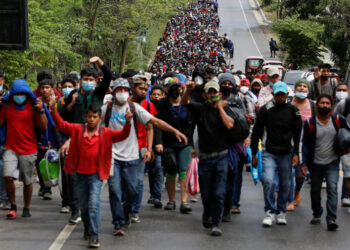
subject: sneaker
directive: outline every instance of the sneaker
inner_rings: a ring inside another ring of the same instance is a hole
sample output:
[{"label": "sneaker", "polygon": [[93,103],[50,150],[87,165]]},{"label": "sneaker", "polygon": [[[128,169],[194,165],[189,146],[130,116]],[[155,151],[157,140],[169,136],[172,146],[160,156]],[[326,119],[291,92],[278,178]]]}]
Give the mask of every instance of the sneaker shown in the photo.
[{"label": "sneaker", "polygon": [[262,222],[263,226],[267,227],[271,227],[273,223],[275,220],[275,214],[271,213],[271,211],[267,211],[266,213],[266,217],[264,218]]},{"label": "sneaker", "polygon": [[286,208],[287,211],[291,212],[295,210],[295,208],[294,203],[289,203]]},{"label": "sneaker", "polygon": [[186,214],[192,212],[192,209],[189,203],[185,202],[186,203],[182,203],[180,207],[180,212],[184,214]]},{"label": "sneaker", "polygon": [[228,211],[224,211],[223,214],[222,218],[222,222],[231,222],[232,220],[231,221],[231,216],[230,211],[226,212]]},{"label": "sneaker", "polygon": [[158,199],[154,199],[153,203],[155,208],[162,208],[162,206],[163,206],[161,201]]},{"label": "sneaker", "polygon": [[141,221],[139,217],[138,213],[132,213],[131,220],[132,223],[140,223]]},{"label": "sneaker", "polygon": [[327,223],[327,229],[330,231],[336,231],[338,228],[338,226],[335,221],[331,221]]},{"label": "sneaker", "polygon": [[91,238],[88,245],[90,249],[91,248],[99,248],[100,246],[99,240],[96,238]]},{"label": "sneaker", "polygon": [[221,236],[222,234],[222,230],[218,227],[215,226],[211,228],[211,230],[210,235],[215,236]]},{"label": "sneaker", "polygon": [[199,199],[195,197],[193,197],[189,200],[194,203],[195,203],[199,201]]},{"label": "sneaker", "polygon": [[149,204],[154,204],[154,199],[151,195],[147,202]]},{"label": "sneaker", "polygon": [[10,210],[10,204],[8,200],[4,200],[0,202],[0,209],[5,210]]},{"label": "sneaker", "polygon": [[322,186],[322,189],[326,189],[327,187],[326,181],[325,183],[323,180],[322,184],[321,188]]},{"label": "sneaker", "polygon": [[60,210],[60,213],[66,214],[70,212],[70,210],[69,206],[62,206]]},{"label": "sneaker", "polygon": [[239,207],[235,206],[234,206],[231,211],[232,214],[240,214],[241,213]]},{"label": "sneaker", "polygon": [[169,201],[164,208],[166,210],[175,210],[176,209],[176,205],[175,201]]},{"label": "sneaker", "polygon": [[43,200],[52,200],[52,194],[47,192],[43,194]]},{"label": "sneaker", "polygon": [[321,222],[320,218],[316,217],[314,217],[310,222],[310,224],[315,225],[319,225]]},{"label": "sneaker", "polygon": [[343,198],[342,201],[342,206],[346,207],[350,207],[350,198]]},{"label": "sneaker", "polygon": [[125,234],[124,230],[122,229],[116,229],[113,235],[116,236],[124,236]]},{"label": "sneaker", "polygon": [[78,224],[81,220],[80,213],[79,215],[79,210],[75,210],[74,212],[73,210],[71,216],[69,220],[69,224],[74,225]]},{"label": "sneaker", "polygon": [[202,223],[205,228],[210,228],[212,225],[212,218],[209,216],[203,215],[202,218]]},{"label": "sneaker", "polygon": [[281,213],[277,214],[276,223],[278,225],[287,225],[286,214],[287,213],[279,212]]},{"label": "sneaker", "polygon": [[22,217],[31,217],[31,216],[29,208],[23,208]]}]

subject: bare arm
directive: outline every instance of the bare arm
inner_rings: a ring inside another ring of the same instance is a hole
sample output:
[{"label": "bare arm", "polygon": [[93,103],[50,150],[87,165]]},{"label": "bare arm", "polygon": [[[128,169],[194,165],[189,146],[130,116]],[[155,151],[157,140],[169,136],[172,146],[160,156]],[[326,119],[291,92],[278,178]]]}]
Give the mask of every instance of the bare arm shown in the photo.
[{"label": "bare arm", "polygon": [[45,131],[48,127],[48,121],[45,113],[45,109],[44,109],[42,101],[37,101],[34,105],[35,111],[36,109],[35,115],[35,119],[37,124],[41,131]]},{"label": "bare arm", "polygon": [[149,122],[160,129],[166,132],[168,132],[174,134],[179,141],[180,142],[183,140],[186,145],[187,145],[188,142],[187,137],[178,130],[174,128],[167,123],[155,117],[152,117]]},{"label": "bare arm", "polygon": [[182,97],[181,101],[181,105],[185,106],[189,104],[190,102],[190,97],[189,99],[191,91],[195,88],[196,84],[195,82],[189,81],[190,82],[186,83],[186,89],[183,96]]}]

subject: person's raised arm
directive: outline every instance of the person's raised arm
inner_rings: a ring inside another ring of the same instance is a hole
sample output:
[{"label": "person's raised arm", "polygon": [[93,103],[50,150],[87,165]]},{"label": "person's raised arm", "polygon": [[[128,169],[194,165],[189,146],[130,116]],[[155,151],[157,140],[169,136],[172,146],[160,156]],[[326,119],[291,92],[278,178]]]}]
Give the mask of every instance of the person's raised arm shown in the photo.
[{"label": "person's raised arm", "polygon": [[188,81],[186,84],[186,88],[181,100],[181,105],[185,106],[189,105],[190,101],[190,95],[191,91],[195,88],[197,84],[196,83],[192,81]]},{"label": "person's raised arm", "polygon": [[47,129],[48,125],[48,121],[46,116],[45,109],[41,100],[37,100],[35,104],[34,103],[35,113],[35,119],[37,124],[41,131],[45,131]]},{"label": "person's raised arm", "polygon": [[111,82],[112,76],[111,70],[104,63],[99,57],[96,56],[89,59],[89,64],[97,63],[101,69],[104,75],[104,77],[101,84],[95,89],[94,94],[102,99],[103,99],[106,94],[107,93]]},{"label": "person's raised arm", "polygon": [[153,124],[153,125],[166,132],[173,133],[178,140],[180,142],[184,141],[184,144],[187,145],[188,141],[186,136],[178,130],[171,126],[167,123],[153,116],[150,120],[149,122]]}]

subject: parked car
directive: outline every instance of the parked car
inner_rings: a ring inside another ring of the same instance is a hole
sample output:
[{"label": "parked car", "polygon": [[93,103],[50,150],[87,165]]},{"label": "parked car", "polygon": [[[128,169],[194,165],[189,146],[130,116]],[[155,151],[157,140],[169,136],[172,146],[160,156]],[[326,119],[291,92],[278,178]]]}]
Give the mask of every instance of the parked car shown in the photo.
[{"label": "parked car", "polygon": [[284,77],[283,75],[282,81],[286,83],[287,85],[293,89],[294,89],[294,86],[295,82],[301,78],[303,78],[307,79],[307,77],[311,74],[313,77],[313,73],[311,72],[300,70],[292,70],[285,72]]}]

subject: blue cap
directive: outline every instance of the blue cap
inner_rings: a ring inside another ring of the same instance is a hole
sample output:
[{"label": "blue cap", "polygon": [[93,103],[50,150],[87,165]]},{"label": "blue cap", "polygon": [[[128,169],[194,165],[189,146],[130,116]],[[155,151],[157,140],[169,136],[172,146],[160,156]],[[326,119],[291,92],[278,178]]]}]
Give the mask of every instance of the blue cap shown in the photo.
[{"label": "blue cap", "polygon": [[277,82],[273,85],[273,93],[276,94],[281,92],[285,94],[289,93],[288,92],[288,89],[287,84],[281,81]]}]

